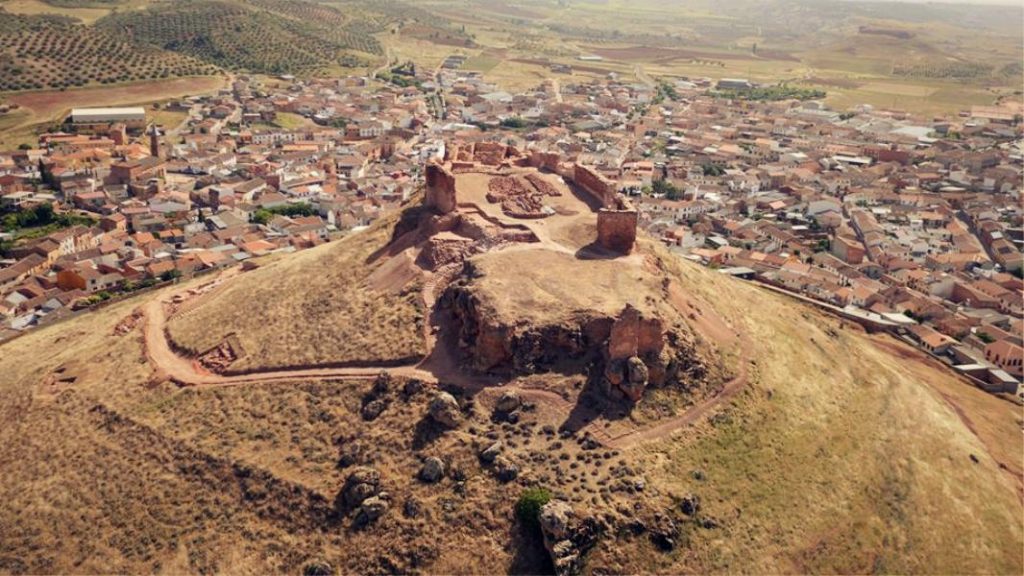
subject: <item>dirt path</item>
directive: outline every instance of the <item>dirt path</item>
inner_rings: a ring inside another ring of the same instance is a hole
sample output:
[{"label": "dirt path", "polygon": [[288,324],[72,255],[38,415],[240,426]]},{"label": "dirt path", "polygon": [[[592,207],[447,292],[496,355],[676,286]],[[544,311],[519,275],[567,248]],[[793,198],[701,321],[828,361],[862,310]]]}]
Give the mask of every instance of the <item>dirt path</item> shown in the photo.
[{"label": "dirt path", "polygon": [[727,383],[711,397],[696,405],[679,415],[647,428],[633,431],[610,439],[609,447],[618,448],[626,448],[635,446],[639,444],[667,438],[677,431],[694,424],[710,416],[713,411],[731,401],[748,383],[749,346],[744,342],[737,375]]},{"label": "dirt path", "polygon": [[[415,378],[434,384],[442,381],[491,398],[508,389],[516,389],[522,398],[559,414],[568,414],[575,408],[571,402],[551,390],[527,387],[515,382],[502,381],[492,377],[467,375],[460,369],[448,346],[428,333],[430,353],[421,363],[398,366],[318,367],[262,371],[233,375],[216,374],[206,369],[197,360],[184,357],[175,352],[168,339],[167,324],[170,315],[192,313],[202,298],[222,288],[237,273],[225,273],[211,283],[199,288],[182,289],[148,301],[141,306],[146,357],[160,373],[179,385],[213,387],[313,379],[373,379],[383,371],[398,377]],[[704,328],[709,331],[712,326],[723,335],[727,332],[733,337],[726,340],[740,342],[741,357],[738,375],[723,386],[715,395],[677,416],[647,428],[632,430],[623,435],[614,437],[596,421],[580,429],[608,448],[627,449],[642,443],[667,438],[677,430],[710,416],[712,412],[730,401],[748,381],[748,347],[716,317],[705,317],[700,320],[710,325]],[[424,290],[424,299],[431,304],[436,298],[435,287],[428,283]]]},{"label": "dirt path", "polygon": [[[377,366],[338,368],[317,368],[261,372],[237,375],[222,375],[209,372],[202,368],[197,361],[180,356],[170,346],[165,334],[167,318],[164,303],[161,299],[154,299],[144,305],[143,312],[145,316],[144,331],[147,359],[170,379],[182,386],[228,386],[241,384],[287,380],[335,378],[374,378],[385,368]],[[436,381],[431,373],[420,370],[414,365],[408,366],[387,367],[386,371],[397,376],[417,378],[432,382]]]}]

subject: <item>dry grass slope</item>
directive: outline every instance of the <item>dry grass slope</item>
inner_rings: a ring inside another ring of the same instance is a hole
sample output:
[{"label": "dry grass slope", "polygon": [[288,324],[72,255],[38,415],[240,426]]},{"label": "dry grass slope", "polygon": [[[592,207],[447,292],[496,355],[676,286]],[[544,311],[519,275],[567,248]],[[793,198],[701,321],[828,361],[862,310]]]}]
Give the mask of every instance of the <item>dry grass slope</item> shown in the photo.
[{"label": "dry grass slope", "polygon": [[[669,554],[655,551],[646,537],[606,536],[589,562],[599,572],[779,572],[1021,573],[1021,445],[1019,411],[918,360],[893,354],[891,341],[864,334],[809,309],[708,270],[666,260],[683,289],[749,334],[754,360],[750,384],[728,410],[669,439],[598,459],[571,449],[575,443],[537,433],[541,425],[562,422],[547,410],[526,414],[518,426],[489,422],[486,400],[477,398],[464,426],[436,438],[421,431],[427,393],[406,400],[393,391],[382,415],[370,424],[359,413],[370,384],[332,381],[279,383],[215,389],[181,389],[163,381],[145,361],[139,329],[117,337],[112,328],[142,302],[133,299],[32,333],[0,347],[0,527],[0,572],[60,573],[163,572],[299,573],[309,561],[326,560],[345,573],[420,571],[432,573],[537,572],[513,530],[512,507],[520,487],[498,484],[474,458],[483,443],[499,437],[523,466],[521,477],[566,493],[578,508],[618,515],[636,505],[660,510],[672,506],[674,496],[692,492],[702,497],[702,518],[715,518],[714,529],[682,519],[679,546]],[[394,503],[388,514],[369,530],[352,530],[332,517],[331,504],[347,472],[336,466],[341,451],[379,469]],[[258,310],[254,302],[277,289],[275,266],[329,274],[335,262],[365,262],[365,256],[386,234],[386,227],[295,257],[235,280],[239,310]],[[443,455],[462,480],[427,486],[414,479],[421,457]],[[643,494],[607,493],[608,471],[622,462],[648,481]],[[308,278],[284,292],[299,302],[335,291],[358,298],[359,281],[346,288]],[[408,518],[402,510],[410,499],[419,503],[420,515]],[[217,308],[236,305],[227,290],[217,295]],[[262,346],[275,346],[275,330],[263,328]],[[571,378],[550,374],[554,386],[559,378],[572,391]]]},{"label": "dry grass slope", "polygon": [[223,290],[212,295],[192,311],[172,320],[167,327],[172,340],[183,349],[199,354],[217,346],[231,334],[237,335],[245,354],[231,366],[232,372],[321,365],[404,363],[421,357],[425,352],[422,325],[424,321],[419,283],[413,282],[387,290],[376,290],[368,281],[378,264],[367,262],[373,252],[388,240],[395,219],[391,218],[377,223],[370,229],[339,241],[282,259],[233,281]]},{"label": "dry grass slope", "polygon": [[[679,273],[688,291],[710,298],[716,309],[749,333],[756,346],[751,386],[732,408],[691,433],[651,447],[645,459],[660,488],[675,494],[698,493],[708,513],[723,527],[712,531],[690,526],[689,549],[668,557],[653,555],[615,558],[615,567],[628,571],[892,573],[1021,573],[1022,511],[1019,478],[1023,449],[1018,408],[967,385],[921,360],[900,359],[888,351],[890,338],[870,336],[795,303],[688,264]],[[986,424],[972,432],[950,403],[961,407]],[[659,560],[653,566],[642,558]]]}]

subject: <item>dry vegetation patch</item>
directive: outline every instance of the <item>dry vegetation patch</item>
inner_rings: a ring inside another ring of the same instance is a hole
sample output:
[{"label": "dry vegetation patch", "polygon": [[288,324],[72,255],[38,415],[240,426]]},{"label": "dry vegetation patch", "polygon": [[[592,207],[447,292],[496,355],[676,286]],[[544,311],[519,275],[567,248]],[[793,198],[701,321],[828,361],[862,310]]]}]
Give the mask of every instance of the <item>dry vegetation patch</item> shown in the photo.
[{"label": "dry vegetation patch", "polygon": [[413,362],[424,354],[422,299],[419,282],[411,282],[397,290],[375,290],[369,278],[386,260],[370,262],[372,253],[387,241],[394,218],[343,240],[297,254],[242,276],[202,301],[196,308],[172,319],[168,324],[168,333],[175,344],[190,354],[200,355],[218,346],[235,333],[243,351],[228,370],[233,372],[256,371],[278,368],[355,364],[392,364]]}]

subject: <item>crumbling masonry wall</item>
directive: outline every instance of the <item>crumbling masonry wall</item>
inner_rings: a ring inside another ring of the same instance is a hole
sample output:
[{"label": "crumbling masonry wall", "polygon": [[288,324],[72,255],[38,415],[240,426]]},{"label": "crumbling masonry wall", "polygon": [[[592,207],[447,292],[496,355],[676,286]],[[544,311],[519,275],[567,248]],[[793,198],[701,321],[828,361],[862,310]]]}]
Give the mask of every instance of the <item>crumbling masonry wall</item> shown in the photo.
[{"label": "crumbling masonry wall", "polygon": [[426,172],[426,188],[425,205],[434,209],[441,214],[447,214],[455,211],[457,203],[455,185],[455,178],[451,171],[439,164],[432,162],[427,165]]},{"label": "crumbling masonry wall", "polygon": [[546,170],[552,172],[557,172],[561,159],[561,155],[556,152],[548,152],[537,150],[530,150],[529,163],[532,167],[542,170]]},{"label": "crumbling masonry wall", "polygon": [[616,206],[616,188],[614,183],[593,169],[577,163],[573,169],[573,180],[577,186],[595,198],[600,203],[602,207],[609,208]]},{"label": "crumbling masonry wall", "polygon": [[624,254],[630,254],[636,242],[638,219],[638,212],[626,199],[618,199],[615,204],[615,208],[603,208],[598,211],[597,218],[598,244],[605,249]]}]

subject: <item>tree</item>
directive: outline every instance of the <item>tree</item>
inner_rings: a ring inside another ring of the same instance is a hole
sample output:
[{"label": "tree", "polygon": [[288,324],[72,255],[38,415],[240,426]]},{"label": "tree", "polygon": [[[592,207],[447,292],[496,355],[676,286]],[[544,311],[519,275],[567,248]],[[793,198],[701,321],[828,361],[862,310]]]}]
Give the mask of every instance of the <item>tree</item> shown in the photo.
[{"label": "tree", "polygon": [[175,269],[168,270],[162,273],[160,277],[162,281],[167,282],[176,280],[182,276],[181,270]]},{"label": "tree", "polygon": [[552,499],[552,495],[550,491],[544,488],[535,487],[526,489],[521,495],[515,506],[516,516],[523,525],[532,529],[539,529],[539,515],[542,507]]},{"label": "tree", "polygon": [[505,128],[518,129],[526,127],[527,123],[523,118],[516,116],[515,117],[511,117],[501,120],[500,125]]},{"label": "tree", "polygon": [[677,200],[683,198],[683,191],[667,180],[660,180],[652,181],[652,190],[654,194],[663,196],[670,200]]},{"label": "tree", "polygon": [[724,168],[715,164],[709,162],[701,165],[702,172],[706,176],[711,176],[715,177],[722,176],[725,172]]}]

